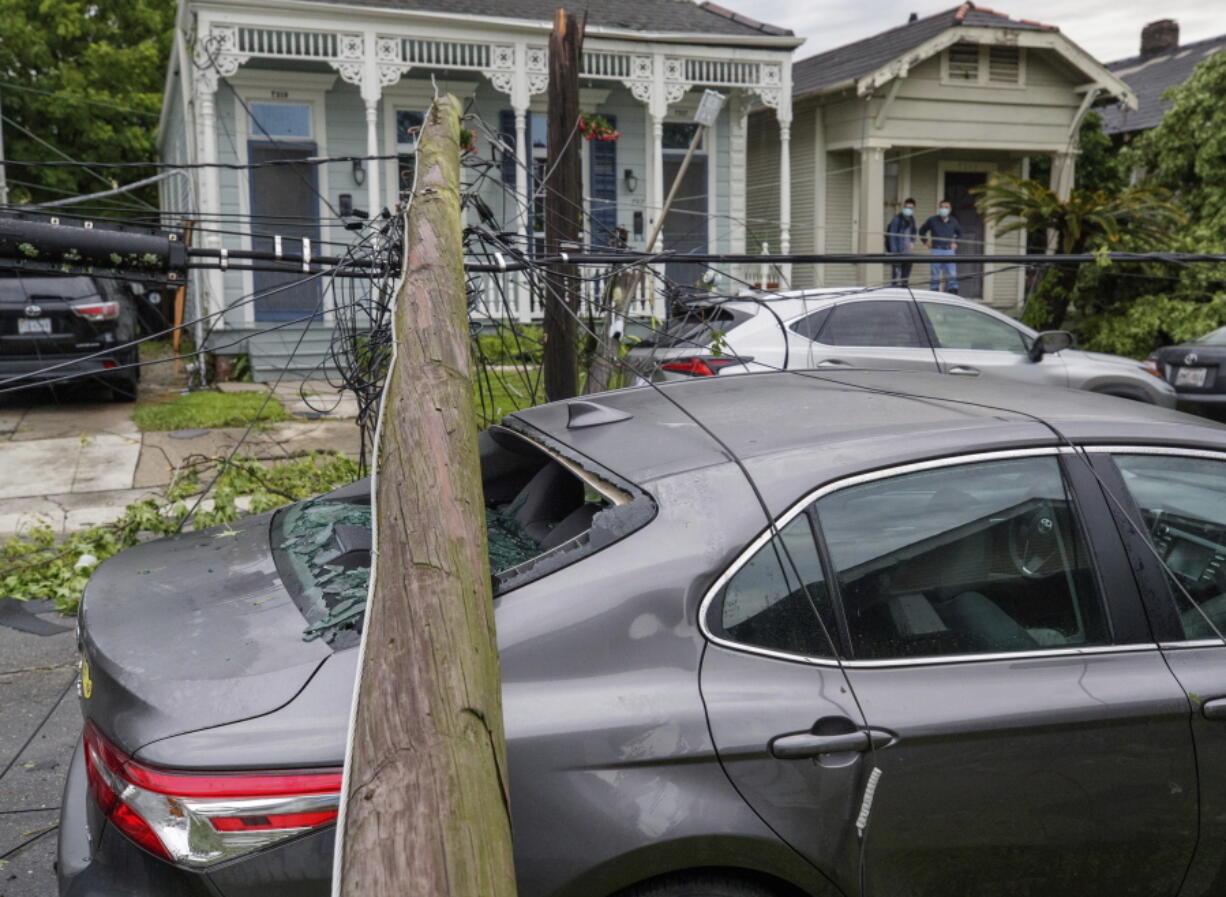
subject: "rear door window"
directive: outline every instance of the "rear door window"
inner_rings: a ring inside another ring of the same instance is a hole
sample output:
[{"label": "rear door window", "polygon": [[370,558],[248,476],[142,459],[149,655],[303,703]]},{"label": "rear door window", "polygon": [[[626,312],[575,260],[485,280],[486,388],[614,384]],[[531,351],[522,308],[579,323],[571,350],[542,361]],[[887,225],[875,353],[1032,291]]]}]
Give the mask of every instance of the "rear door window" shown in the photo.
[{"label": "rear door window", "polygon": [[1151,542],[1177,584],[1172,589],[1184,637],[1191,640],[1217,638],[1217,632],[1226,632],[1226,462],[1212,459],[1154,454],[1122,454],[1113,456],[1133,500],[1140,510]]},{"label": "rear door window", "polygon": [[[708,628],[718,637],[745,646],[810,657],[831,657],[832,653],[827,636],[836,632],[821,564],[808,515],[803,512],[782,528],[736,570],[716,596],[707,615]],[[822,623],[817,622],[820,611]]]},{"label": "rear door window", "polygon": [[1109,642],[1105,611],[1081,523],[1054,455],[954,465],[894,476],[842,489],[818,500],[816,510],[837,583],[854,658],[874,660],[1080,648]]},{"label": "rear door window", "polygon": [[840,304],[833,309],[818,335],[818,341],[827,345],[855,347],[893,347],[922,348],[927,345],[921,335],[911,304],[903,301],[870,300]]}]

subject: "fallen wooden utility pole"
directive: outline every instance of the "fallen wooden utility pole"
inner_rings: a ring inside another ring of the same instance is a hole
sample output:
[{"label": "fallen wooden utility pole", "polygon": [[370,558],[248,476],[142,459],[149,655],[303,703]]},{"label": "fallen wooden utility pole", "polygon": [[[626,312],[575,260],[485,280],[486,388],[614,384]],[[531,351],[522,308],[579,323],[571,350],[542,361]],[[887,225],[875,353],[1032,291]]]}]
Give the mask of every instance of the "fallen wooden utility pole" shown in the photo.
[{"label": "fallen wooden utility pole", "polygon": [[[555,14],[549,49],[547,170],[544,182],[546,253],[553,255],[580,244],[583,228],[583,200],[581,147],[585,140],[579,132],[579,76],[584,28],[564,9],[557,9]],[[573,397],[578,391],[576,343],[576,322],[579,311],[578,268],[563,262],[551,266],[545,277],[542,366],[546,398],[551,401]]]},{"label": "fallen wooden utility pole", "polygon": [[395,361],[386,381],[376,487],[374,581],[366,617],[337,853],[336,890],[344,897],[380,895],[429,895],[433,897],[511,897],[515,894],[499,671],[472,387],[460,211],[459,103],[449,96],[433,103],[418,139],[417,180],[406,223],[407,269],[394,312]]}]

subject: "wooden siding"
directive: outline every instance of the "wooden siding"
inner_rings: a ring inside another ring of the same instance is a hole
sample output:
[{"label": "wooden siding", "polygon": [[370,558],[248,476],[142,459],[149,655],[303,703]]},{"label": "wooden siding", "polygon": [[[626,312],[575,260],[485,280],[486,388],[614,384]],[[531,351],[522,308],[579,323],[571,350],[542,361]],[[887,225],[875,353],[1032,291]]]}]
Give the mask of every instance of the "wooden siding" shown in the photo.
[{"label": "wooden siding", "polygon": [[[855,190],[858,153],[848,150],[827,152],[826,199],[826,252],[834,254],[855,251],[856,222],[855,217]],[[855,265],[825,265],[825,286],[846,286],[858,283],[859,273]]]},{"label": "wooden siding", "polygon": [[1068,131],[1083,96],[1074,90],[1085,79],[1061,72],[1062,64],[1048,53],[1031,49],[1027,54],[1025,87],[999,87],[942,83],[940,58],[932,58],[915,67],[900,83],[895,100],[887,107],[881,129],[873,122],[886,103],[887,88],[882,90],[870,101],[858,99],[839,102],[827,115],[834,124],[828,137],[832,143],[873,138],[900,145],[939,140],[951,146],[983,147],[988,143],[1022,149],[1061,147],[1067,143]]},{"label": "wooden siding", "polygon": [[[747,149],[746,252],[759,253],[765,243],[771,252],[779,251],[779,238],[780,192],[778,127],[772,110],[758,110],[749,116],[747,128]],[[794,127],[793,132],[792,153],[797,151],[796,131]],[[796,185],[793,181],[793,210],[796,205]],[[793,178],[798,172],[793,163]]]},{"label": "wooden siding", "polygon": [[[816,175],[817,171],[814,133],[817,114],[813,104],[795,111],[791,130],[792,192],[791,251],[797,253],[813,253],[817,249],[815,210]],[[791,283],[792,287],[811,287],[817,284],[815,265],[800,265],[793,267]]]}]

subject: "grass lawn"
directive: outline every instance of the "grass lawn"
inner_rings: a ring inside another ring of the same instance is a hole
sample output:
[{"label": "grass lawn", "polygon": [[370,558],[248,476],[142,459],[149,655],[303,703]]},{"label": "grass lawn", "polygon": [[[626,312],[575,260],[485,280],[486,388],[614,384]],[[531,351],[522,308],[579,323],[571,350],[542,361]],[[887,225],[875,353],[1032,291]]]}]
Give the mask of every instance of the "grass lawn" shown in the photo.
[{"label": "grass lawn", "polygon": [[489,369],[482,371],[479,367],[475,372],[473,390],[475,409],[479,425],[484,426],[497,422],[506,415],[545,401],[543,383],[539,367],[520,368],[501,370]]},{"label": "grass lawn", "polygon": [[260,423],[273,423],[293,419],[275,398],[269,398],[265,392],[249,392],[227,393],[211,391],[199,391],[176,395],[170,401],[141,402],[133,409],[133,420],[142,431],[167,431],[196,428],[213,428],[249,425],[259,413]]}]

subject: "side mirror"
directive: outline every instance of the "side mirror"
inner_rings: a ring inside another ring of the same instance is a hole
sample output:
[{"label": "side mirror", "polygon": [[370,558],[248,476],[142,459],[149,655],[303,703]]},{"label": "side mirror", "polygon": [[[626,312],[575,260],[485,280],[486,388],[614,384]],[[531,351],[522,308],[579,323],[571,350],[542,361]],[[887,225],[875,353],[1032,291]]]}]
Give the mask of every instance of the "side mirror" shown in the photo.
[{"label": "side mirror", "polygon": [[1039,333],[1032,343],[1028,353],[1031,361],[1037,362],[1046,354],[1059,352],[1072,346],[1074,339],[1072,333],[1062,331],[1046,331]]}]

